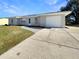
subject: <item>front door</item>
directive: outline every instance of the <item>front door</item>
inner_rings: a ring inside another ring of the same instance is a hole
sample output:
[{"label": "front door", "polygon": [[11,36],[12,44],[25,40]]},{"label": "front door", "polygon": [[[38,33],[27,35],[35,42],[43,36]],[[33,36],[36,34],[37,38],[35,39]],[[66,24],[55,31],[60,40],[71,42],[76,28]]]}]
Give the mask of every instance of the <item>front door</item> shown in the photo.
[{"label": "front door", "polygon": [[29,17],[28,22],[28,26],[29,26],[33,25],[31,23],[31,19]]}]

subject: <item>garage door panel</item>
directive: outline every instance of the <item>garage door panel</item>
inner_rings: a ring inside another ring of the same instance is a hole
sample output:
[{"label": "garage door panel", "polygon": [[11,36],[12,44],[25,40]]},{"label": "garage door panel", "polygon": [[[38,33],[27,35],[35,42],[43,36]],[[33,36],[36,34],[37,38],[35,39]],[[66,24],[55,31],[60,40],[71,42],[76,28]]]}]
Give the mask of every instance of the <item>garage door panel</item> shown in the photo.
[{"label": "garage door panel", "polygon": [[61,16],[47,16],[46,19],[46,26],[49,27],[62,27],[62,23]]}]

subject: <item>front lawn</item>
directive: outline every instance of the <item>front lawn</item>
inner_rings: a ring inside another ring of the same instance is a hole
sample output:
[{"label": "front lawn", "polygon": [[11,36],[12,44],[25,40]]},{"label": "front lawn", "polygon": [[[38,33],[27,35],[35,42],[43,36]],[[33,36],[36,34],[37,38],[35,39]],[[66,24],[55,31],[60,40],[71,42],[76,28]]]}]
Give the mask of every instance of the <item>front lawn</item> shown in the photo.
[{"label": "front lawn", "polygon": [[19,43],[33,34],[31,31],[23,29],[18,26],[0,26],[0,54],[4,53],[5,52],[11,48]]}]

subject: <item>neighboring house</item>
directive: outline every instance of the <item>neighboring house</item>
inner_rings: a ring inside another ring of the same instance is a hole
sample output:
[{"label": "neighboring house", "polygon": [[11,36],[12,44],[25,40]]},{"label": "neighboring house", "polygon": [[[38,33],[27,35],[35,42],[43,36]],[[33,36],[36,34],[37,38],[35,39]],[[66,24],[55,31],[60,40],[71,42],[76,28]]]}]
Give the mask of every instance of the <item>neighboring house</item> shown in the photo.
[{"label": "neighboring house", "polygon": [[53,12],[48,13],[44,13],[40,14],[30,15],[19,17],[13,17],[9,18],[9,25],[21,25],[25,26],[23,25],[28,26],[35,26],[48,27],[65,27],[65,16],[66,16],[72,12],[69,11],[65,11],[67,12],[63,12],[51,13]]},{"label": "neighboring house", "polygon": [[8,24],[9,19],[7,18],[0,18],[0,25],[8,25],[9,23]]}]

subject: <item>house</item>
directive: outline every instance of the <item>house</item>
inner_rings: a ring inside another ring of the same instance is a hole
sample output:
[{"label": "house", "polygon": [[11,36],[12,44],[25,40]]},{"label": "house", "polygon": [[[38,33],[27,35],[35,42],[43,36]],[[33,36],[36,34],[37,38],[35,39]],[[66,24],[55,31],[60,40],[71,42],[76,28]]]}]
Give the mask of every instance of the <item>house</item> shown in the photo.
[{"label": "house", "polygon": [[8,25],[9,24],[8,21],[9,21],[8,18],[0,18],[0,25]]},{"label": "house", "polygon": [[48,13],[36,14],[30,15],[19,17],[13,17],[9,18],[9,25],[17,25],[30,26],[35,26],[48,27],[65,27],[65,16],[66,16],[71,13],[70,11],[67,11],[63,12],[53,12],[55,13],[52,12]]}]

